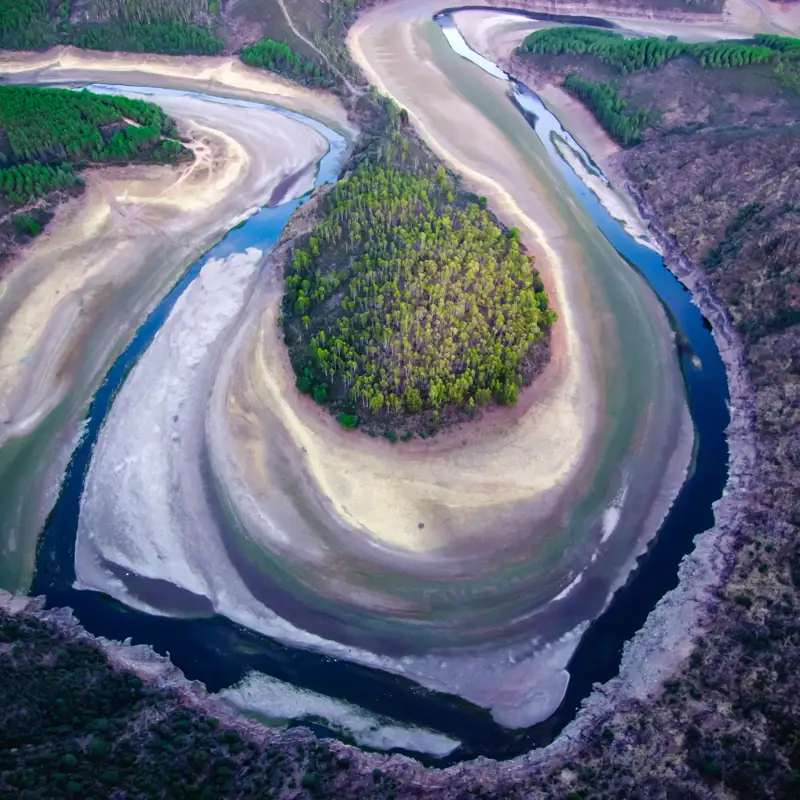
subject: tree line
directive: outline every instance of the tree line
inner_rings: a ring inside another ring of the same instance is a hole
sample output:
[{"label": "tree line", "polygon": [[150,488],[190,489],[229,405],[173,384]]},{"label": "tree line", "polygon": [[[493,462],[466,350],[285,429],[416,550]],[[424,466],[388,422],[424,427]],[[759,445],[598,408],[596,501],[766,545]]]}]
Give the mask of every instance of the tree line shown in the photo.
[{"label": "tree line", "polygon": [[323,404],[339,397],[350,401],[362,415],[408,414],[454,406],[469,412],[493,399],[505,404],[514,404],[525,381],[525,362],[556,318],[530,256],[523,251],[517,230],[504,231],[492,220],[481,202],[466,203],[446,170],[417,163],[408,154],[408,141],[398,133],[377,154],[365,160],[330,193],[324,217],[286,269],[283,320],[299,388]]},{"label": "tree line", "polygon": [[[49,0],[3,0],[0,4],[0,49],[21,50],[28,49],[41,50],[60,44],[67,44],[83,48],[107,51],[154,52],[176,55],[217,55],[224,50],[225,44],[208,27],[187,22],[184,17],[189,16],[190,0],[184,0],[168,13],[171,2],[151,2],[107,3],[108,7],[114,6],[118,12],[110,15],[111,19],[105,22],[68,24],[70,9],[69,3],[61,3],[58,19],[53,17]],[[162,7],[165,13],[157,15],[157,9]]]},{"label": "tree line", "polygon": [[148,23],[133,21],[108,22],[83,25],[65,26],[65,42],[81,48],[108,51],[147,52],[161,53],[169,55],[218,55],[225,49],[225,44],[209,28],[174,20]]},{"label": "tree line", "polygon": [[22,206],[59,189],[67,189],[77,184],[79,179],[75,176],[72,166],[68,164],[53,166],[41,164],[23,164],[0,170],[0,198],[12,205]]},{"label": "tree line", "polygon": [[[0,162],[19,163],[34,161],[54,163],[79,160],[124,160],[145,150],[152,153],[161,149],[163,136],[177,136],[173,120],[154,104],[130,98],[94,94],[85,89],[79,92],[63,89],[52,89],[16,86],[0,86],[0,128],[8,138],[10,154],[0,154]],[[175,144],[167,146],[167,154],[175,151]]]},{"label": "tree line", "polygon": [[173,120],[157,106],[140,100],[59,89],[12,86],[0,86],[0,142],[6,143],[0,151],[0,215],[9,210],[18,212],[10,216],[11,231],[24,237],[38,234],[51,215],[47,209],[52,207],[56,193],[70,190],[79,191],[84,183],[75,171],[90,161],[122,163],[138,160],[173,161],[187,156],[187,150],[174,138],[177,134]]},{"label": "tree line", "polygon": [[592,81],[573,73],[566,77],[563,84],[565,88],[584,102],[594,114],[605,130],[618,142],[624,146],[631,146],[641,141],[642,134],[650,124],[652,113],[643,109],[631,110],[626,101],[619,97],[618,89],[613,83]]},{"label": "tree line", "polygon": [[581,27],[562,26],[536,31],[526,36],[519,49],[520,53],[592,55],[624,75],[641,70],[660,69],[667,61],[683,56],[690,56],[707,68],[736,67],[758,64],[777,64],[781,58],[781,51],[774,46],[770,37],[757,39],[750,43],[724,41],[705,43],[686,43],[678,41],[673,37],[663,40],[656,38],[640,38],[626,39],[621,34],[607,30]]}]

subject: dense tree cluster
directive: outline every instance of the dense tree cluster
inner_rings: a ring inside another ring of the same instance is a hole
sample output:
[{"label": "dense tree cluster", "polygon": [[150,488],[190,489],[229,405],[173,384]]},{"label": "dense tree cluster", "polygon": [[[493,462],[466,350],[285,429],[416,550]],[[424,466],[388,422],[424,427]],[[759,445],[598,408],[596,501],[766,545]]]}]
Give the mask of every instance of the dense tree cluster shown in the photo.
[{"label": "dense tree cluster", "polygon": [[176,134],[173,121],[156,105],[135,99],[95,94],[85,90],[78,92],[62,89],[49,89],[13,86],[0,86],[0,128],[8,138],[10,153],[0,155],[0,162],[19,163],[38,160],[53,163],[78,160],[127,160],[143,152],[159,158],[170,158],[182,150],[177,142],[162,141],[163,136]]},{"label": "dense tree cluster", "polygon": [[177,136],[173,120],[156,105],[139,100],[70,90],[0,85],[0,262],[4,259],[16,244],[38,234],[52,217],[52,208],[69,193],[80,193],[84,183],[75,171],[89,162],[127,163],[136,160],[166,162],[188,157],[188,151],[172,137]]},{"label": "dense tree cluster", "polygon": [[[99,18],[106,19],[115,19],[145,23],[168,21],[180,21],[188,23],[195,23],[203,20],[209,13],[213,13],[209,0],[93,0],[92,6],[94,15]],[[214,7],[218,10],[218,4]]]},{"label": "dense tree cluster", "polygon": [[286,44],[268,39],[264,39],[251,45],[244,46],[241,56],[242,61],[249,66],[264,68],[289,78],[318,87],[324,87],[329,86],[333,83],[314,62],[297,54]]},{"label": "dense tree cluster", "polygon": [[396,152],[401,162],[408,143],[397,133],[392,146],[384,150],[384,158],[365,161],[331,193],[325,217],[309,238],[306,248],[296,250],[285,279],[284,321],[290,346],[299,341],[301,357],[294,360],[300,390],[312,392],[318,402],[345,395],[365,413],[414,413],[453,405],[468,411],[494,400],[514,404],[525,379],[525,363],[555,316],[530,258],[521,247],[517,230],[503,231],[479,204],[456,201],[456,187],[443,168],[402,169],[390,163]]},{"label": "dense tree cluster", "polygon": [[576,74],[569,74],[564,81],[564,86],[583,101],[591,110],[609,134],[622,145],[627,146],[638,143],[641,139],[642,134],[649,124],[652,116],[651,112],[645,109],[631,110],[626,101],[619,97],[618,90],[612,83],[591,81]]},{"label": "dense tree cluster", "polygon": [[0,0],[0,49],[45,49],[58,44],[68,44],[83,48],[107,51],[154,52],[175,55],[194,54],[215,56],[224,50],[225,45],[208,27],[190,23],[199,22],[218,11],[218,5],[209,6],[206,0],[98,0],[94,12],[109,22],[68,24],[72,0],[65,0],[58,6],[55,15],[53,4],[47,0]]},{"label": "dense tree cluster", "polygon": [[50,14],[51,6],[50,0],[0,0],[0,49],[44,49],[56,41],[56,29]]},{"label": "dense tree cluster", "polygon": [[681,56],[692,56],[704,67],[734,67],[766,63],[777,63],[780,59],[780,52],[763,43],[747,44],[735,42],[686,43],[655,38],[640,38],[626,39],[621,34],[607,30],[581,27],[561,26],[533,32],[525,38],[520,48],[521,53],[592,55],[624,75],[638,70],[659,69],[668,61]]},{"label": "dense tree cluster", "polygon": [[0,199],[12,205],[24,205],[46,195],[54,190],[69,188],[76,185],[79,179],[75,176],[71,165],[54,166],[39,164],[23,164],[0,170]]},{"label": "dense tree cluster", "polygon": [[219,55],[225,48],[224,42],[215,36],[209,28],[178,21],[169,21],[146,23],[135,21],[126,21],[70,26],[66,32],[68,43],[82,48],[106,51],[149,52],[173,55]]}]

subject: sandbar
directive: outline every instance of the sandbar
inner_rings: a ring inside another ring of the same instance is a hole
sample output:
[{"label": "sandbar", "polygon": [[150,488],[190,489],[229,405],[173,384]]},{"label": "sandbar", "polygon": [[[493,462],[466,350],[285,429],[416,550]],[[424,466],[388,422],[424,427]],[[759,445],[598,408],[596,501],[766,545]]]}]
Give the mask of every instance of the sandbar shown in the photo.
[{"label": "sandbar", "polygon": [[[264,108],[238,107],[235,114],[220,102],[208,102],[183,91],[131,90],[125,93],[160,103],[175,118],[195,157],[193,161],[175,166],[138,165],[87,170],[85,194],[60,206],[46,232],[4,267],[0,305],[0,444],[28,439],[49,451],[32,477],[13,458],[0,459],[3,516],[2,541],[6,565],[0,577],[4,586],[21,589],[30,578],[35,541],[74,442],[76,423],[105,370],[145,316],[186,267],[234,225],[268,202],[277,188],[294,176],[292,191],[300,194],[312,186],[314,165],[328,147],[325,139],[309,126]],[[4,54],[0,60],[0,71],[20,82],[109,79],[118,64],[137,72],[139,84],[156,83],[164,70],[177,71],[179,60],[133,56],[117,57],[62,49],[37,55]],[[264,91],[263,102],[283,101],[298,108],[320,102],[325,112],[344,120],[344,113],[332,98],[298,88],[290,91],[269,80],[262,85],[257,77],[244,81],[251,92]],[[234,65],[220,66],[232,83],[238,75]],[[201,72],[194,86],[200,91],[210,78]],[[38,485],[39,502],[32,502],[30,481]],[[28,487],[26,504],[19,503],[22,484]]]}]

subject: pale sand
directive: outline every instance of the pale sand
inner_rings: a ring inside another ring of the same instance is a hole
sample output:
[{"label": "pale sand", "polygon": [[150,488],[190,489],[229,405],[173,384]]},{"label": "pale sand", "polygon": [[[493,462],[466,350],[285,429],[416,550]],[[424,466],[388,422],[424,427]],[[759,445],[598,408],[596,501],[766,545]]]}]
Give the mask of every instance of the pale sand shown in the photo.
[{"label": "pale sand", "polygon": [[[395,80],[390,88],[426,133],[436,131],[435,145],[510,224],[518,224],[533,249],[562,318],[554,333],[555,360],[531,392],[534,401],[512,425],[471,429],[462,447],[457,441],[424,443],[399,454],[386,443],[341,431],[334,420],[296,394],[276,320],[280,288],[279,261],[262,278],[243,318],[237,320],[232,345],[215,354],[217,343],[207,342],[208,356],[195,356],[190,333],[198,325],[200,284],[191,286],[122,389],[100,438],[87,482],[76,551],[76,573],[81,586],[103,589],[138,609],[158,611],[112,576],[97,555],[139,574],[168,581],[212,602],[216,612],[287,642],[399,672],[429,687],[459,694],[490,709],[501,724],[520,727],[549,716],[562,698],[569,678],[564,669],[585,624],[564,621],[560,632],[534,639],[535,622],[526,615],[526,640],[506,648],[513,619],[485,620],[481,641],[492,639],[487,648],[391,658],[325,639],[341,605],[376,618],[391,638],[394,623],[401,646],[424,628],[443,634],[427,649],[448,647],[442,639],[471,609],[460,606],[444,620],[426,618],[426,599],[449,586],[441,575],[470,548],[461,539],[471,532],[480,551],[465,576],[478,584],[508,559],[509,532],[526,525],[524,568],[538,559],[537,544],[548,529],[530,531],[539,514],[566,492],[580,497],[587,477],[575,480],[575,465],[591,468],[595,429],[601,410],[597,396],[597,329],[584,266],[575,262],[587,256],[547,194],[554,189],[492,123],[454,90],[429,57],[424,35],[401,17],[398,26],[371,40],[370,60],[385,55],[380,69]],[[259,556],[273,558],[295,578],[317,602],[324,598],[328,626],[299,629],[269,610],[275,606],[252,592],[269,587],[272,570]],[[556,562],[525,594],[559,599],[557,615],[582,589],[562,550]],[[224,507],[235,515],[246,537],[217,529],[198,472],[203,450],[200,422],[205,422],[205,444]],[[677,387],[681,387],[666,326],[652,297],[643,304],[657,316],[652,330],[645,322],[636,332],[657,342],[652,359]],[[504,96],[504,87],[476,75],[481,91],[492,92],[526,135],[530,133]],[[248,567],[262,570],[259,585],[232,561],[240,538]],[[352,551],[370,544],[391,558],[352,559]],[[602,374],[614,376],[614,352],[606,350]],[[210,374],[217,377],[208,403],[201,386]],[[433,553],[431,543],[459,545],[445,554]],[[621,530],[603,533],[612,545],[624,536]],[[409,592],[395,591],[399,575],[409,582]],[[610,254],[597,246],[593,255],[604,263]],[[155,466],[171,479],[152,481]],[[586,531],[580,545],[592,549]],[[161,424],[140,426],[142,418]],[[563,485],[554,485],[560,467]],[[173,480],[172,494],[162,487]]]},{"label": "pale sand", "polygon": [[[769,0],[726,0],[722,15],[685,12],[670,10],[643,12],[639,9],[608,8],[599,4],[537,2],[533,0],[509,0],[501,5],[512,7],[519,5],[532,12],[586,15],[605,19],[613,23],[624,33],[665,38],[674,34],[684,41],[707,41],[717,39],[746,37],[758,32],[770,32],[793,36],[800,30],[800,9],[796,3],[776,3]],[[455,14],[459,28],[466,32],[467,28],[461,28],[465,18],[474,17],[468,24],[470,32],[479,47],[487,46],[500,52],[510,53],[529,32],[557,24],[529,19],[521,15],[495,11],[490,0],[478,0],[470,5],[487,6],[487,11],[475,10],[460,11]]]},{"label": "pale sand", "polygon": [[[322,156],[328,146],[324,138],[307,126],[262,109],[239,108],[234,115],[224,106],[185,96],[165,94],[154,99],[178,119],[196,157],[192,164],[175,167],[140,166],[87,171],[87,194],[61,208],[49,230],[14,260],[2,282],[7,287],[0,301],[0,317],[6,322],[0,335],[0,419],[4,420],[0,441],[24,432],[60,401],[71,380],[73,349],[85,341],[101,309],[98,302],[108,303],[111,285],[122,291],[133,279],[149,277],[157,291],[172,282],[184,264],[242,217],[246,210],[264,204],[280,181]],[[134,305],[128,323],[137,321],[143,309]],[[153,301],[153,292],[144,292],[147,306]]]},{"label": "pale sand", "polygon": [[79,72],[92,73],[87,79],[107,83],[127,83],[120,77],[132,74],[151,78],[155,86],[181,85],[190,90],[228,96],[242,96],[285,107],[329,123],[341,130],[353,132],[354,128],[338,98],[328,92],[312,90],[268,72],[246,66],[237,57],[186,56],[122,53],[104,53],[68,47],[58,47],[44,53],[16,53],[0,52],[0,74],[14,75],[17,81],[26,73],[30,73],[32,82],[41,83],[74,78],[68,73]]},{"label": "pale sand", "polygon": [[[518,225],[535,254],[561,318],[556,329],[556,357],[547,370],[549,387],[516,422],[478,437],[467,431],[458,445],[434,440],[398,456],[388,443],[341,431],[336,421],[297,396],[276,327],[280,291],[270,298],[246,372],[253,396],[239,396],[233,385],[228,410],[235,416],[257,413],[258,408],[269,408],[289,434],[310,475],[339,518],[382,545],[422,554],[464,537],[476,535],[476,528],[492,509],[508,511],[523,500],[539,499],[548,508],[570,483],[569,478],[580,463],[596,422],[595,397],[572,306],[568,303],[563,261],[565,250],[521,207],[504,185],[515,186],[541,210],[538,220],[551,220],[529,184],[520,189],[519,158],[495,128],[449,92],[436,68],[430,63],[415,77],[414,86],[442,92],[448,115],[470,120],[470,141],[497,161],[505,158],[508,168],[505,185],[472,166],[458,151],[440,142],[417,107],[409,107],[410,115],[431,146],[464,176],[508,223]],[[274,489],[264,483],[263,464],[268,461],[272,429],[258,425],[231,426],[240,438],[239,448],[252,491],[268,502]],[[381,92],[390,93],[360,49],[364,18],[351,29],[349,41],[353,54]],[[403,36],[411,35],[408,26],[403,27]],[[530,521],[530,506],[524,512]]]},{"label": "pale sand", "polygon": [[216,696],[226,706],[243,715],[255,715],[269,726],[285,725],[287,721],[314,718],[325,720],[328,727],[342,735],[346,735],[360,745],[386,751],[396,748],[402,748],[408,751],[428,753],[440,758],[448,755],[459,746],[460,742],[428,729],[401,724],[391,719],[376,715],[359,706],[302,688],[258,672],[250,672],[239,684],[219,692]]},{"label": "pale sand", "polygon": [[[143,320],[183,271],[231,227],[271,200],[276,188],[295,175],[283,198],[299,194],[312,187],[314,164],[327,148],[327,141],[308,126],[262,108],[231,107],[173,93],[146,90],[147,98],[161,103],[179,119],[181,129],[192,137],[198,162],[174,167],[136,166],[88,171],[85,195],[61,206],[47,231],[8,265],[0,284],[0,443],[31,430],[24,441],[39,460],[0,459],[10,470],[0,474],[2,519],[0,523],[1,579],[5,587],[25,589],[30,579],[38,534],[54,501],[88,402],[109,366]],[[297,112],[320,105],[320,118],[334,117],[347,130],[345,113],[335,99],[299,88],[284,91],[280,81],[254,79],[252,89],[220,88],[206,79],[163,77],[167,65],[175,73],[182,59],[111,56],[62,50],[57,54],[68,57],[66,69],[53,54],[2,54],[2,67],[15,82],[107,81],[110,76],[145,87],[162,81],[175,89],[227,93],[270,104],[281,102]],[[226,73],[232,82],[238,72],[232,63]],[[36,425],[53,407],[45,428]],[[15,441],[2,454],[20,452]],[[125,72],[106,69],[124,61]],[[156,72],[147,71],[151,62],[160,66]],[[243,84],[252,85],[245,69]]]},{"label": "pale sand", "polygon": [[452,13],[452,19],[470,46],[479,53],[492,60],[490,53],[500,53],[506,55],[515,50],[529,33],[548,27],[553,27],[551,23],[541,22],[519,15],[498,12],[490,9],[484,11],[471,9]]},{"label": "pale sand", "polygon": [[557,140],[554,145],[561,156],[586,186],[593,192],[600,202],[612,216],[620,222],[627,232],[641,244],[659,252],[660,248],[649,238],[646,224],[637,212],[632,203],[618,194],[610,183],[588,167],[575,151],[566,144]]}]

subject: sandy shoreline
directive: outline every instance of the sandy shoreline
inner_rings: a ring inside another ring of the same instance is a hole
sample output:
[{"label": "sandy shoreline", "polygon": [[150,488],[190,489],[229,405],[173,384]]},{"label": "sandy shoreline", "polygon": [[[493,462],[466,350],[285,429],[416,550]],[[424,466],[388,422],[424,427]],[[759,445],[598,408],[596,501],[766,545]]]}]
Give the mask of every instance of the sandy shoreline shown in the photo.
[{"label": "sandy shoreline", "polygon": [[[713,602],[712,592],[726,565],[725,536],[745,498],[745,492],[754,455],[754,446],[748,420],[748,384],[737,341],[717,303],[707,296],[703,279],[685,263],[679,270],[676,256],[672,253],[670,265],[696,292],[696,302],[714,325],[714,332],[731,378],[732,418],[729,434],[731,449],[731,478],[725,497],[715,508],[716,528],[698,537],[696,550],[682,563],[679,587],[665,597],[632,642],[627,645],[619,676],[593,694],[574,723],[550,746],[504,764],[502,772],[504,780],[525,775],[579,753],[589,735],[593,736],[627,704],[657,692],[687,651],[687,636],[707,614]],[[418,790],[422,787],[458,786],[464,779],[476,781],[491,791],[496,784],[494,767],[484,761],[457,766],[440,773],[425,773],[418,764],[397,756],[387,760],[334,743],[333,749],[352,756],[357,764],[363,762],[365,776],[375,764]],[[159,664],[152,671],[165,686],[174,684],[187,695],[189,704],[213,708],[200,699],[197,684],[185,688],[182,674],[177,682],[166,664],[156,657]],[[121,664],[134,666],[144,675],[148,667],[137,663],[137,658],[145,659],[141,648],[126,648],[107,644],[111,655]],[[242,721],[261,737],[274,734]],[[662,237],[661,244],[669,243]]]},{"label": "sandy shoreline", "polygon": [[[76,570],[80,587],[99,589],[149,613],[171,613],[164,603],[141,593],[145,581],[169,581],[188,600],[207,599],[216,612],[283,642],[402,674],[429,688],[457,694],[488,709],[503,726],[524,727],[549,716],[563,697],[568,679],[565,667],[590,616],[606,603],[621,552],[627,560],[642,535],[638,521],[648,514],[661,477],[648,465],[634,467],[642,452],[657,464],[682,436],[683,385],[677,373],[671,336],[658,304],[588,223],[573,221],[570,201],[549,195],[554,173],[535,144],[528,144],[538,167],[529,167],[502,132],[455,94],[426,53],[420,59],[428,89],[445,101],[440,111],[404,101],[413,119],[436,130],[434,144],[507,221],[523,230],[562,318],[556,328],[556,357],[523,414],[460,442],[426,443],[397,457],[388,444],[341,431],[332,417],[298,397],[277,325],[282,263],[273,253],[241,318],[200,358],[183,344],[210,307],[199,282],[190,287],[124,385],[101,434],[89,472],[76,549]],[[617,316],[594,289],[609,279],[619,282],[620,316],[637,328],[623,351],[616,353]],[[663,416],[659,427],[647,426],[650,408],[619,380],[629,368],[655,391]],[[529,143],[531,130],[509,102],[503,87],[487,83],[480,88]],[[612,433],[619,438],[627,459],[596,475]],[[473,138],[465,149],[439,115],[472,121]],[[181,386],[149,397],[148,387],[160,386],[169,375],[186,376]],[[406,29],[413,46],[428,47],[415,22]],[[210,471],[207,481],[197,472],[205,444]],[[633,485],[629,502],[617,482]],[[212,360],[219,365],[208,396]],[[181,412],[170,410],[189,391]],[[153,486],[155,464],[165,474]],[[222,508],[214,511],[210,483]]]},{"label": "sandy shoreline", "polygon": [[[594,387],[604,351],[603,370],[623,369],[599,343],[616,337],[614,318],[604,307],[593,320],[591,280],[575,265],[586,258],[557,206],[549,201],[545,177],[520,166],[520,156],[503,136],[449,90],[424,47],[414,22],[371,42],[369,58],[359,49],[360,23],[351,31],[351,45],[369,67],[389,40],[414,49],[421,74],[391,72],[404,90],[422,85],[441,105],[415,105],[408,94],[398,97],[426,138],[506,220],[522,228],[561,316],[555,360],[529,411],[464,443],[422,443],[396,457],[388,444],[342,432],[331,417],[297,395],[276,322],[280,297],[280,263],[270,266],[223,359],[204,424],[212,472],[227,509],[245,535],[225,535],[226,560],[219,555],[221,534],[210,527],[202,533],[219,572],[226,569],[225,588],[185,551],[176,553],[188,590],[210,597],[216,611],[281,640],[403,674],[431,688],[453,692],[491,709],[496,719],[509,726],[525,725],[548,716],[566,691],[565,666],[587,619],[586,604],[604,605],[603,587],[620,576],[594,549],[625,552],[632,534],[638,547],[642,534],[635,521],[648,515],[660,489],[653,484],[631,504],[617,485],[594,498],[602,524],[587,515],[563,544],[552,536],[553,527],[590,488],[603,445],[595,438],[608,410]],[[630,352],[631,364],[641,362],[665,388],[658,397],[669,405],[661,431],[638,430],[627,446],[639,452],[672,454],[677,441],[686,446],[685,409],[671,338],[660,308],[647,290],[636,313],[648,342],[647,354]],[[328,626],[343,613],[335,642],[308,611],[301,626],[272,612],[266,587],[276,577],[295,584],[293,599],[314,607],[325,602]],[[374,629],[397,642],[398,651],[439,639],[429,655],[407,655],[399,662],[372,654],[367,631]],[[616,255],[598,238],[594,257],[626,284],[625,303],[642,290],[638,277],[620,271]],[[485,600],[500,584],[517,611],[497,621]],[[484,88],[529,139],[531,134],[500,88],[486,82]],[[442,117],[471,120],[472,141],[457,141]],[[444,575],[470,581],[463,600],[449,593]],[[473,642],[492,642],[491,646],[451,647],[468,629]],[[232,549],[251,572],[246,581],[231,560]],[[526,571],[509,582],[507,573],[522,561]],[[158,577],[170,579],[169,567],[157,565]],[[670,488],[683,477],[668,469]],[[396,93],[373,73],[379,89]],[[647,471],[638,470],[633,479],[647,481]],[[408,3],[396,18],[402,26]]]},{"label": "sandy shoreline", "polygon": [[[552,759],[573,757],[583,745],[583,735],[605,724],[628,703],[641,701],[658,692],[692,650],[695,639],[707,626],[716,603],[714,591],[730,566],[727,537],[735,529],[737,517],[747,505],[747,493],[756,456],[752,426],[751,391],[739,340],[722,308],[709,289],[705,276],[687,262],[672,240],[643,205],[637,201],[639,214],[654,227],[654,237],[664,251],[667,267],[692,290],[694,302],[713,325],[713,335],[728,373],[731,419],[726,435],[730,452],[729,480],[723,498],[714,505],[714,527],[696,536],[694,550],[681,562],[678,586],[662,598],[643,626],[625,646],[619,674],[586,699],[577,717],[553,744],[522,757],[518,762],[526,769],[536,768]],[[636,197],[613,156],[617,149],[590,113],[557,87],[536,85],[536,76],[527,71],[522,59],[507,56],[523,37],[512,22],[503,23],[488,12],[461,12],[459,22],[484,48],[481,54],[499,63],[513,75],[535,87],[588,152],[629,196]],[[663,36],[674,34],[685,40],[723,38],[772,29],[786,34],[786,21],[793,15],[800,20],[797,7],[782,7],[766,2],[752,5],[762,7],[761,17],[742,3],[726,3],[727,25],[697,26],[642,20],[625,25],[630,31]],[[653,523],[659,520],[657,507],[653,508]],[[668,507],[668,497],[662,508]]]},{"label": "sandy shoreline", "polygon": [[[319,158],[328,146],[323,137],[304,124],[261,108],[240,107],[234,115],[220,103],[203,102],[181,92],[146,93],[145,98],[155,100],[177,119],[196,156],[194,163],[171,167],[139,166],[87,170],[87,192],[60,207],[47,231],[7,265],[0,302],[0,420],[0,445],[14,437],[37,437],[40,424],[48,420],[48,440],[37,440],[39,447],[49,447],[48,474],[33,478],[44,500],[41,507],[31,501],[19,506],[17,482],[29,480],[18,467],[1,479],[5,486],[0,501],[5,511],[1,547],[10,556],[1,576],[4,585],[21,588],[29,580],[36,538],[52,497],[50,481],[58,480],[70,453],[75,423],[108,364],[144,316],[190,263],[232,226],[270,200],[276,188]],[[49,54],[2,54],[0,70],[17,80],[40,81],[133,79],[141,85],[165,80],[162,75],[180,74],[183,87],[202,91],[211,80],[232,85],[240,76],[234,64],[215,64],[195,80],[179,71],[180,58],[100,55],[62,49]],[[242,83],[252,95],[263,90],[263,103],[282,102],[299,110],[320,102],[325,116],[336,116],[344,127],[346,115],[334,99],[296,87],[244,74]],[[312,178],[308,175],[292,189],[303,192]],[[51,427],[54,413],[61,420],[56,433]]]},{"label": "sandy shoreline", "polygon": [[[280,276],[268,273],[227,347],[223,330],[202,362],[177,347],[194,325],[186,304],[201,300],[191,286],[181,310],[158,334],[177,343],[171,352],[158,337],[125,384],[97,446],[82,509],[76,566],[80,586],[102,590],[150,613],[170,613],[133,592],[121,575],[133,573],[138,580],[167,581],[192,598],[206,598],[216,612],[282,641],[403,674],[430,688],[458,694],[484,707],[509,728],[528,725],[551,715],[567,688],[565,667],[589,618],[600,611],[656,518],[682,482],[687,442],[685,403],[669,329],[658,302],[565,197],[522,120],[493,79],[470,73],[467,85],[438,65],[445,56],[424,15],[433,3],[402,3],[363,16],[350,32],[350,47],[378,88],[396,97],[429,143],[507,223],[521,228],[560,314],[552,361],[528,408],[463,443],[421,443],[397,459],[388,445],[345,434],[332,419],[296,395],[277,325]],[[293,601],[325,609],[343,630],[336,636],[280,616],[263,599],[270,581],[292,583]],[[241,535],[221,534],[198,466],[204,437],[217,489],[239,526]],[[186,376],[186,385],[163,391],[153,407],[146,406],[147,388],[156,384],[165,373]],[[260,575],[262,594],[238,571],[230,552],[236,549]],[[406,654],[398,660],[370,647],[372,630]],[[146,409],[164,422],[135,442]],[[204,409],[214,357],[223,364]],[[165,477],[152,487],[152,464],[164,464]],[[199,379],[182,411],[169,409]]]},{"label": "sandy shoreline", "polygon": [[355,130],[338,98],[328,92],[309,89],[269,72],[246,66],[237,57],[179,56],[89,51],[63,45],[43,53],[0,52],[0,75],[13,76],[15,81],[41,83],[68,81],[90,81],[128,85],[131,77],[138,78],[129,85],[146,85],[145,79],[162,88],[172,87],[218,95],[251,99],[292,109],[302,114],[320,119],[338,130],[351,133]]}]

